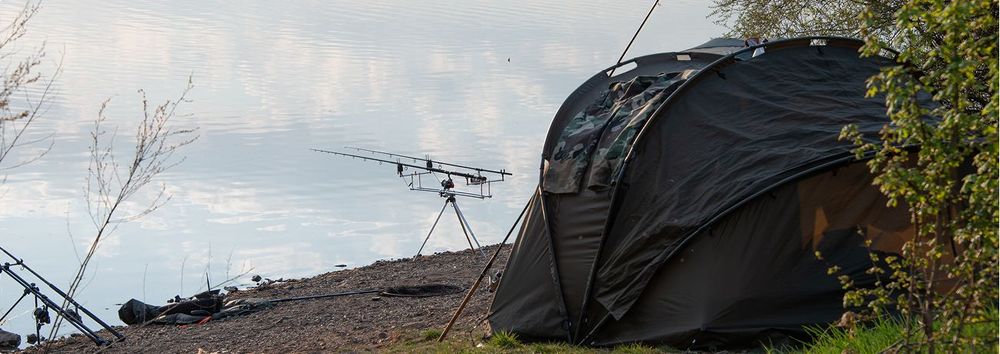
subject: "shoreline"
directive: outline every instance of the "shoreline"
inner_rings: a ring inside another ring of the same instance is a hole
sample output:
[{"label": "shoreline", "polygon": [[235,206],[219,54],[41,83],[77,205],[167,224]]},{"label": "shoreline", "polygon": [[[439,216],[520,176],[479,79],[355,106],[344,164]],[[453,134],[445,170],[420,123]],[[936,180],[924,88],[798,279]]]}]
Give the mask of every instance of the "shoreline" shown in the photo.
[{"label": "shoreline", "polygon": [[[306,278],[297,279],[231,292],[226,299],[248,298],[269,299],[303,297],[376,288],[438,284],[454,286],[463,290],[451,294],[425,297],[403,297],[362,294],[280,303],[260,311],[201,324],[128,326],[118,329],[127,337],[124,341],[100,348],[84,336],[67,336],[48,342],[46,346],[25,348],[23,352],[39,352],[43,351],[120,353],[153,352],[161,353],[228,352],[340,352],[377,351],[423,331],[443,329],[486,262],[469,249],[459,251],[438,253],[417,258],[382,260],[357,268],[336,270]],[[493,295],[486,286],[480,286],[456,324],[451,337],[486,335],[485,316]],[[502,267],[506,262],[511,246],[507,244],[493,267]],[[483,246],[484,253],[491,254],[498,245]]]}]

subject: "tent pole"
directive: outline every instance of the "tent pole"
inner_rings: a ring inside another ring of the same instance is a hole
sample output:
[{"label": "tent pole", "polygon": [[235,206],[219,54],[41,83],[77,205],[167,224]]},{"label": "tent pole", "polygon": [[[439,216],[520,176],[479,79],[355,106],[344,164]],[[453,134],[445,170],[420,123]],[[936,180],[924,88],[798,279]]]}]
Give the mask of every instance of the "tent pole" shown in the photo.
[{"label": "tent pole", "polygon": [[539,204],[542,216],[542,221],[545,226],[545,234],[548,240],[547,244],[549,252],[549,268],[553,283],[552,284],[556,287],[555,292],[563,320],[563,325],[567,332],[567,341],[572,342],[573,338],[572,321],[569,317],[566,300],[565,301],[564,289],[561,283],[561,275],[558,264],[556,253],[556,248],[554,238],[548,216],[544,193],[539,186],[538,190],[539,196]]},{"label": "tent pole", "polygon": [[503,248],[503,246],[507,241],[517,225],[519,224],[523,216],[531,203],[531,199],[530,198],[511,227],[504,239],[499,244],[496,250],[488,261],[463,300],[460,304],[453,316],[446,326],[437,340],[439,342],[443,341],[455,323],[469,301],[481,283],[481,281],[488,272],[494,262],[498,257]]}]

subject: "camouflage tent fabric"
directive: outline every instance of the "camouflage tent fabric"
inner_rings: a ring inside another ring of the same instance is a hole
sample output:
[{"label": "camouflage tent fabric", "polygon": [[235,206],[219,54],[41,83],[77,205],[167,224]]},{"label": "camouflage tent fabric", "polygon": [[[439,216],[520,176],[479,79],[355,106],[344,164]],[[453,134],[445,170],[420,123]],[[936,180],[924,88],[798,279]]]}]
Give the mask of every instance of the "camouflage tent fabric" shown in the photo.
[{"label": "camouflage tent fabric", "polygon": [[665,73],[655,76],[638,76],[628,81],[616,82],[607,90],[601,93],[593,103],[573,117],[563,130],[557,143],[552,158],[547,160],[543,188],[546,192],[559,193],[574,193],[579,192],[584,175],[589,171],[590,176],[587,188],[603,189],[608,187],[624,156],[639,130],[648,118],[665,99],[694,71],[688,70],[681,72]]}]

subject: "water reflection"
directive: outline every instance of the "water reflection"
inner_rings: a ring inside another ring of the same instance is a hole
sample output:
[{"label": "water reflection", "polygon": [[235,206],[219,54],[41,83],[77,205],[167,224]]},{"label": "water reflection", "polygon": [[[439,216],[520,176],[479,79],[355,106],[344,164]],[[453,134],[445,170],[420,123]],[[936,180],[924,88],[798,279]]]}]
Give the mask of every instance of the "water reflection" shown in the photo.
[{"label": "water reflection", "polygon": [[[0,231],[3,244],[59,284],[67,284],[80,251],[94,233],[80,193],[86,173],[88,133],[101,101],[113,97],[109,123],[130,132],[139,112],[137,89],[144,88],[156,102],[180,94],[189,75],[196,85],[179,126],[199,126],[201,138],[184,151],[187,161],[161,178],[174,200],[139,222],[126,224],[103,244],[80,301],[115,322],[115,305],[132,297],[154,302],[205,287],[205,276],[217,282],[248,270],[270,277],[304,276],[332,270],[334,264],[362,265],[381,258],[410,256],[415,252],[443,202],[433,194],[409,192],[389,168],[311,152],[307,148],[336,148],[347,145],[373,147],[514,171],[515,177],[495,187],[494,200],[462,202],[463,209],[483,243],[499,242],[536,183],[539,149],[550,119],[564,98],[587,77],[612,63],[647,9],[648,3],[493,1],[448,3],[431,1],[331,2],[214,2],[78,1],[45,3],[23,43],[47,42],[51,57],[63,56],[65,70],[50,112],[30,132],[37,137],[53,133],[56,144],[43,161],[12,171],[0,197]],[[631,50],[636,55],[694,46],[723,32],[704,18],[710,10],[698,1],[669,1],[659,8]],[[468,247],[456,222],[443,222],[428,245],[431,252]],[[0,280],[0,303],[21,293],[10,283]],[[23,316],[4,328],[25,333],[31,322]],[[0,18],[9,18],[21,5],[1,4]]]}]

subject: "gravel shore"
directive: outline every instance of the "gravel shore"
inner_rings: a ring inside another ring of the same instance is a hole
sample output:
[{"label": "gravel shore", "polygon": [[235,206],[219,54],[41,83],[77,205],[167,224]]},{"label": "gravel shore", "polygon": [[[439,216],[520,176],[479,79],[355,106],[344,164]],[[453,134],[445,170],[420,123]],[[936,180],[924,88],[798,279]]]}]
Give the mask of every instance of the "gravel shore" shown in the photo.
[{"label": "gravel shore", "polygon": [[[468,250],[457,252],[447,252],[411,259],[381,261],[359,268],[335,271],[311,277],[234,292],[229,297],[274,299],[334,293],[364,289],[433,284],[443,284],[461,287],[463,291],[447,295],[426,297],[394,297],[369,294],[279,303],[271,308],[246,315],[187,326],[161,325],[131,326],[120,329],[127,339],[102,349],[80,335],[49,342],[46,349],[51,352],[154,353],[196,353],[200,351],[225,353],[350,352],[375,351],[399,341],[401,337],[444,326],[485,264],[483,260]],[[455,335],[483,335],[486,326],[484,319],[492,296],[485,281],[470,302],[456,326]],[[509,248],[508,244],[493,267],[505,265]],[[497,246],[490,246],[483,249],[490,256]],[[28,348],[26,352],[37,352],[40,348]]]}]

